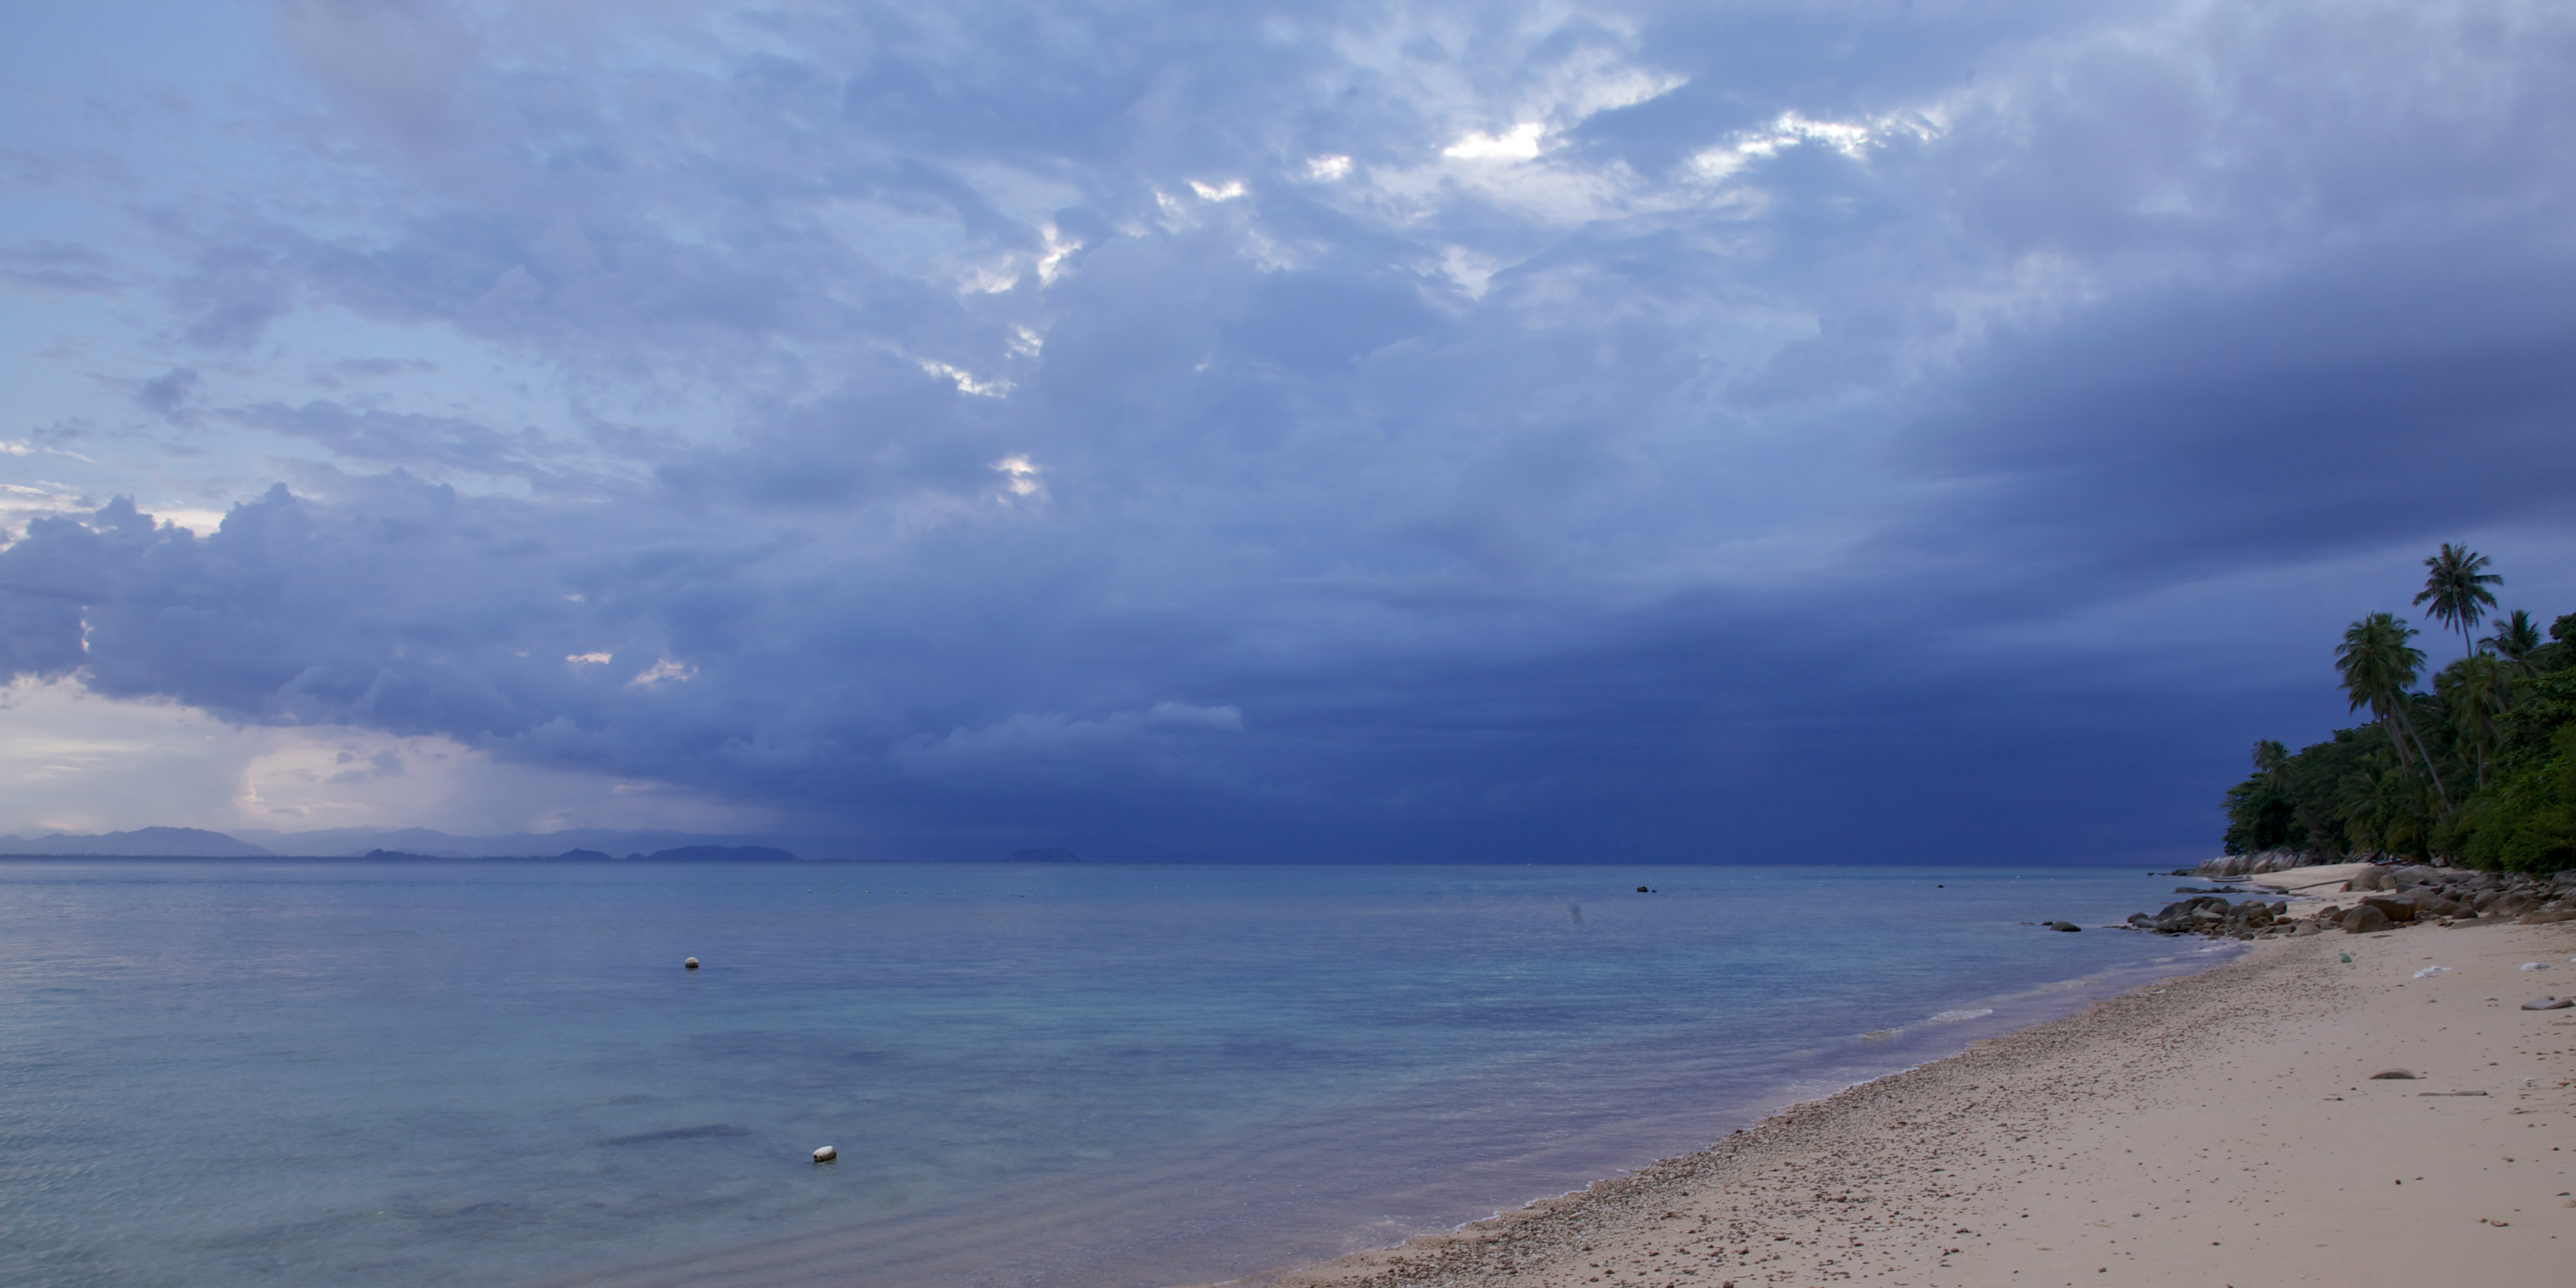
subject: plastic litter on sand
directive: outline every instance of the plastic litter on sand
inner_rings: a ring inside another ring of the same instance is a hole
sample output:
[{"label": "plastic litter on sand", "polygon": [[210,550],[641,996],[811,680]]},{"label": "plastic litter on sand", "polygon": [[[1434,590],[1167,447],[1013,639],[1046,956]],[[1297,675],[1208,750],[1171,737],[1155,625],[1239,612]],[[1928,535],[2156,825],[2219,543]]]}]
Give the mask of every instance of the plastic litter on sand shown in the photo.
[{"label": "plastic litter on sand", "polygon": [[2438,973],[2450,972],[2452,968],[2437,965],[2423,968],[2414,973],[2413,978],[2418,979],[2426,978]]}]

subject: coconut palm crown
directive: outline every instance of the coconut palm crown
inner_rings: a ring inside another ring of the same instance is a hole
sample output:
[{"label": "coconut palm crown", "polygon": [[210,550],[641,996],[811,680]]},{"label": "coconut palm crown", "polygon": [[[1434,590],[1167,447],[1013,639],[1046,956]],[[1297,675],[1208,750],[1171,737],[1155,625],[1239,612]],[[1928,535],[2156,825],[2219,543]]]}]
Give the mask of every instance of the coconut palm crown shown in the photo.
[{"label": "coconut palm crown", "polygon": [[2460,631],[2466,653],[2475,651],[2470,632],[2497,601],[2487,586],[2501,583],[2501,575],[2485,572],[2491,560],[2463,545],[2442,544],[2437,554],[2423,561],[2429,571],[2423,590],[2411,601],[2418,606],[2430,603],[2432,617]]},{"label": "coconut palm crown", "polygon": [[2351,623],[2335,653],[2336,665],[2353,710],[2368,707],[2387,732],[2402,761],[2421,763],[2443,801],[2448,800],[2430,756],[2407,714],[2413,698],[2412,690],[2426,656],[2408,642],[2417,633],[2404,622],[2383,611]]},{"label": "coconut palm crown", "polygon": [[2530,655],[2542,645],[2540,629],[2526,610],[2517,609],[2496,624],[2491,635],[2480,643],[2514,668],[2518,674],[2530,674],[2532,670]]}]

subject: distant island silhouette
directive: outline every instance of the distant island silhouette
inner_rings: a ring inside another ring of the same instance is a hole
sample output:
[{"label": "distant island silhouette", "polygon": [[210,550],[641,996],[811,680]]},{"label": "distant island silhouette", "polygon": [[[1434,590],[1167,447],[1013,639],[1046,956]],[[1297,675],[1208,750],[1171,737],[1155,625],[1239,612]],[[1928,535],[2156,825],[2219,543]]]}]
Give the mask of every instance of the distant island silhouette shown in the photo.
[{"label": "distant island silhouette", "polygon": [[370,860],[396,860],[444,862],[543,861],[762,862],[794,861],[798,856],[784,849],[762,846],[695,845],[646,853],[633,853],[620,858],[602,851],[577,848],[553,855],[481,856],[468,860],[382,849],[373,850],[360,857]]},{"label": "distant island silhouette", "polygon": [[466,837],[420,828],[393,829],[342,828],[302,834],[250,829],[246,838],[200,828],[155,826],[120,832],[81,834],[56,831],[32,837],[0,834],[0,858],[305,859],[318,858],[429,861],[662,861],[685,862],[795,861],[800,856],[784,847],[758,843],[772,838],[583,828],[548,834]]},{"label": "distant island silhouette", "polygon": [[1005,861],[1011,863],[1078,863],[1083,861],[1070,849],[1056,848],[1031,848],[1014,851]]}]

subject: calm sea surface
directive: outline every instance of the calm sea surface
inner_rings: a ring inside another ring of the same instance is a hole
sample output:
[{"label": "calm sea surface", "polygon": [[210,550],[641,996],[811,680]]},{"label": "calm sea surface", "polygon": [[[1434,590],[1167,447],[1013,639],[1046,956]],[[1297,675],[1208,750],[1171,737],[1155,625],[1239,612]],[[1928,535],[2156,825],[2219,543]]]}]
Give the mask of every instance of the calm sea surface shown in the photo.
[{"label": "calm sea surface", "polygon": [[2170,900],[2174,878],[2093,870],[1104,866],[205,863],[0,861],[0,1283],[58,1285],[752,1283],[1137,1285],[1231,1278],[1448,1226],[1702,1144],[1764,1113],[2210,960],[2196,944],[2112,932],[2050,933],[2022,923],[2065,917],[2094,927]]}]

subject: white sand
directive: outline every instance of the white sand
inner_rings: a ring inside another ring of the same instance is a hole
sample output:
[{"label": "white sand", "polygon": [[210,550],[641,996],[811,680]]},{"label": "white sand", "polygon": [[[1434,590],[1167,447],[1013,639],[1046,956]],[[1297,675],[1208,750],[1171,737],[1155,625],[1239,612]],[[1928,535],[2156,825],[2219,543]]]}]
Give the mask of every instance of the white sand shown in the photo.
[{"label": "white sand", "polygon": [[[2576,988],[2576,924],[2412,928],[2369,936],[2335,934],[2260,942],[2246,958],[1781,1114],[1704,1152],[1466,1228],[1278,1277],[1285,1288],[1416,1285],[1935,1285],[2456,1286],[2576,1285],[2576,1011],[2521,1011],[2523,1000]],[[2402,1067],[2418,1080],[2369,1080],[2369,1073]],[[2434,963],[2454,969],[2418,981],[2412,973]]]}]

